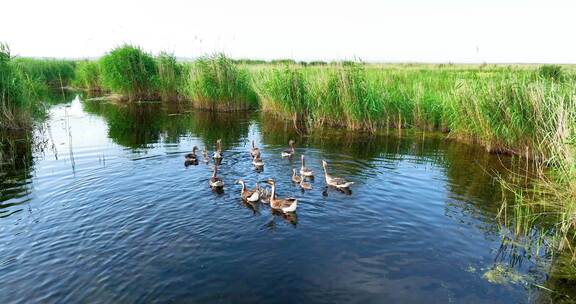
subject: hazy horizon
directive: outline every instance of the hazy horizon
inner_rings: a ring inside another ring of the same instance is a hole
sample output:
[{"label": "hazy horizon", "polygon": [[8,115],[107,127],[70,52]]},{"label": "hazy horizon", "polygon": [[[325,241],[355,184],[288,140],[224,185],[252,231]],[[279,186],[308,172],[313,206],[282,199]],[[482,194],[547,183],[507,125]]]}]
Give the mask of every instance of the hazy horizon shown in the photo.
[{"label": "hazy horizon", "polygon": [[293,59],[299,61],[334,61],[359,59],[366,62],[387,63],[576,63],[576,43],[571,39],[572,29],[576,28],[576,19],[571,17],[574,5],[565,0],[543,1],[497,0],[477,1],[438,0],[433,4],[423,0],[373,2],[365,0],[324,3],[311,3],[301,0],[286,2],[249,1],[242,3],[221,0],[212,2],[196,1],[190,3],[177,1],[120,1],[80,2],[68,0],[48,2],[25,0],[5,4],[6,15],[0,20],[0,41],[8,43],[14,55],[26,57],[75,58],[95,58],[101,56],[114,47],[126,43],[137,45],[152,53],[167,51],[179,57],[192,59],[205,54],[221,52],[238,59]]}]

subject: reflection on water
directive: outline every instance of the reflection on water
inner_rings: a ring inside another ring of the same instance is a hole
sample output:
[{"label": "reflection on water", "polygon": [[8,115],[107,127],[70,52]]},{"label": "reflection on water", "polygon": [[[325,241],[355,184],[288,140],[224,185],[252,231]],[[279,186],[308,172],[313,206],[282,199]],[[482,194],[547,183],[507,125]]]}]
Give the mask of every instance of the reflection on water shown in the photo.
[{"label": "reflection on water", "polygon": [[[512,159],[487,154],[481,148],[456,143],[439,134],[416,134],[402,138],[325,129],[300,137],[289,124],[256,114],[217,114],[193,111],[182,105],[155,103],[119,104],[74,101],[52,107],[50,120],[36,133],[46,149],[34,149],[30,140],[5,135],[2,140],[0,219],[0,278],[11,287],[0,290],[3,302],[251,302],[431,302],[545,302],[573,297],[570,280],[560,274],[569,263],[557,257],[551,261],[549,251],[524,247],[497,219],[502,195],[494,180],[494,173],[504,176],[521,172]],[[250,187],[271,176],[277,180],[279,195],[299,198],[297,214],[273,213],[267,205],[243,203],[239,198],[240,187],[233,182],[242,177]],[[194,145],[212,150],[217,138],[222,138],[224,155],[219,175],[227,182],[224,193],[213,193],[208,186],[212,163],[185,167],[183,157]],[[297,155],[306,154],[307,165],[317,173],[310,191],[303,192],[290,182],[291,169],[300,166],[299,159],[279,158],[289,139],[296,139]],[[355,182],[351,196],[325,187],[319,162],[326,158],[333,173]],[[256,172],[250,162],[249,148],[252,138],[261,149],[265,165],[264,172]],[[539,240],[536,226],[533,240]]]},{"label": "reflection on water", "polygon": [[25,210],[24,204],[30,200],[29,196],[30,190],[30,181],[32,177],[32,152],[31,135],[27,132],[23,131],[21,132],[0,132],[0,218],[7,217],[11,215]]}]

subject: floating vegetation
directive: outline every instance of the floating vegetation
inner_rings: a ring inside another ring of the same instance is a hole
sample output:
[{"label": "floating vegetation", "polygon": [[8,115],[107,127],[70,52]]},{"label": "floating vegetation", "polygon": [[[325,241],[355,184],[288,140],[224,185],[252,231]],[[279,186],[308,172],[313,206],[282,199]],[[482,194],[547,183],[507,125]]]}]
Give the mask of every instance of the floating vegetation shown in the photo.
[{"label": "floating vegetation", "polygon": [[489,282],[495,284],[505,285],[510,284],[527,284],[527,276],[516,271],[514,269],[498,263],[494,265],[488,270],[484,273],[482,277]]}]

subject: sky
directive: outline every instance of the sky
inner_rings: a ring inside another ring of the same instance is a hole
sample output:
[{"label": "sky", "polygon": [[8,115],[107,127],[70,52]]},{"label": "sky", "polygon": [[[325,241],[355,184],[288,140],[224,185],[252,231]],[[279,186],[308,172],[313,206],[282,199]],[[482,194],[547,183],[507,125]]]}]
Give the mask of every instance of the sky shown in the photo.
[{"label": "sky", "polygon": [[154,1],[106,0],[92,1],[70,0],[37,1],[29,0],[9,0],[1,5],[0,22],[0,41],[8,43],[13,55],[38,57],[87,58],[99,57],[116,46],[126,43],[135,44],[152,53],[167,51],[179,57],[195,58],[202,55],[222,52],[234,58],[272,59],[287,58],[298,60],[351,60],[356,59],[371,62],[565,63],[576,63],[576,0],[435,0],[372,1],[366,0],[335,1],[291,0],[264,1],[250,0],[180,1],[170,0]]}]

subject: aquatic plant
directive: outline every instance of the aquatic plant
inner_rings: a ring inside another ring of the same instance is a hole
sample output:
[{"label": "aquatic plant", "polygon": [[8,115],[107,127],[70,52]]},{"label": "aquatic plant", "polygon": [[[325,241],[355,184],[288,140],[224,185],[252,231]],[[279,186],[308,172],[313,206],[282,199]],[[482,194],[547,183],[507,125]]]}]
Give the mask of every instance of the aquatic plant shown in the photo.
[{"label": "aquatic plant", "polygon": [[70,85],[75,76],[75,61],[69,60],[46,59],[26,58],[17,58],[13,60],[27,76],[27,77],[39,82],[43,83],[50,88],[62,88]]},{"label": "aquatic plant", "polygon": [[30,79],[12,59],[9,47],[5,44],[0,44],[0,127],[4,129],[15,129],[26,128],[30,126],[31,119],[34,114],[37,114],[42,110],[38,103],[33,101],[37,100],[37,95],[39,90],[43,89],[43,85],[34,80]]},{"label": "aquatic plant", "polygon": [[74,86],[91,92],[99,92],[103,91],[102,83],[100,66],[97,61],[84,60],[77,63],[76,72],[75,71],[76,76],[73,82]]},{"label": "aquatic plant", "polygon": [[100,59],[99,62],[101,69],[103,86],[113,92],[121,95],[131,101],[136,100],[151,100],[158,99],[158,72],[154,58],[138,47],[126,44],[111,51]]},{"label": "aquatic plant", "polygon": [[190,69],[189,77],[187,87],[187,96],[192,102],[195,107],[214,110],[229,111],[252,109],[256,108],[258,104],[256,94],[251,86],[250,75],[246,69],[237,66],[228,58],[222,54],[219,54],[200,58],[193,63]]},{"label": "aquatic plant", "polygon": [[183,64],[177,62],[176,58],[174,55],[166,53],[161,53],[156,59],[159,80],[158,85],[158,90],[161,100],[166,101],[173,101],[180,100],[184,94],[185,76],[186,72],[185,67]]},{"label": "aquatic plant", "polygon": [[308,117],[308,110],[309,94],[307,85],[301,68],[287,65],[283,68],[274,68],[270,71],[258,75],[259,80],[253,83],[258,93],[262,110],[269,113],[275,113],[292,118],[294,124],[301,122]]}]

